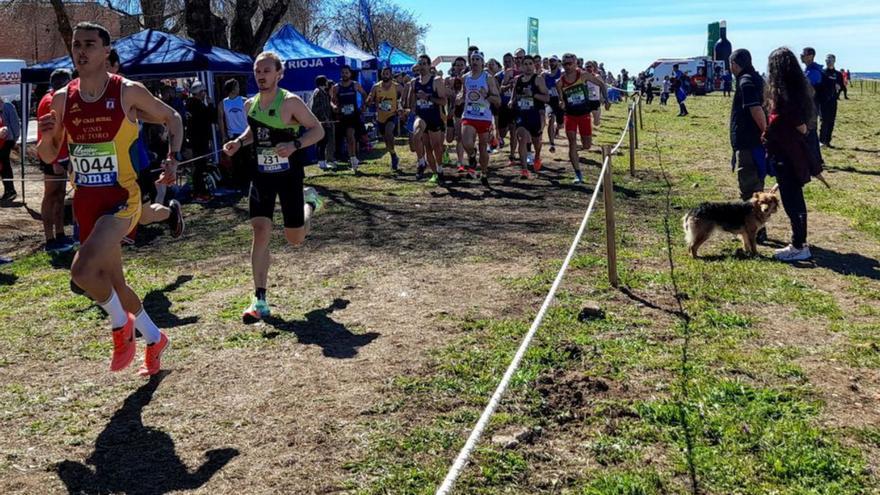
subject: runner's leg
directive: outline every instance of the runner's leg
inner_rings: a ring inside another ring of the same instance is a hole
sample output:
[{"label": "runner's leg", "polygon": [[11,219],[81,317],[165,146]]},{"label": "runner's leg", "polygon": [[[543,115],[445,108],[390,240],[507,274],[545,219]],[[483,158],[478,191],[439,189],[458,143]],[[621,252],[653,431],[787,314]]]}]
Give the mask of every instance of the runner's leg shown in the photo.
[{"label": "runner's leg", "polygon": [[482,174],[485,178],[488,174],[489,158],[488,148],[490,139],[488,132],[478,134],[479,157]]}]

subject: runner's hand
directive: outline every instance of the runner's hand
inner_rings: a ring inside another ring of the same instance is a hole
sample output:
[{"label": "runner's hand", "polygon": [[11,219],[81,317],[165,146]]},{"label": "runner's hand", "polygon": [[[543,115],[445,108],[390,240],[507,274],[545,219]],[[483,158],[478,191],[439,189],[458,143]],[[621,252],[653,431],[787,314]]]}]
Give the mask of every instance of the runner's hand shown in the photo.
[{"label": "runner's hand", "polygon": [[234,139],[224,144],[223,149],[224,153],[228,156],[231,156],[238,152],[241,147],[241,143],[238,139]]},{"label": "runner's hand", "polygon": [[38,127],[42,135],[53,135],[56,133],[58,125],[57,114],[55,110],[51,110],[48,114],[44,115],[38,119]]},{"label": "runner's hand", "polygon": [[57,163],[52,164],[53,169],[53,173],[56,175],[66,175],[67,172],[65,168],[59,164]]},{"label": "runner's hand", "polygon": [[287,158],[291,155],[296,151],[296,146],[292,143],[279,143],[275,148],[276,153],[279,157],[283,158]]},{"label": "runner's hand", "polygon": [[161,166],[163,171],[156,182],[156,184],[165,185],[174,185],[177,179],[176,175],[178,164],[177,160],[173,156],[169,156],[163,161]]}]

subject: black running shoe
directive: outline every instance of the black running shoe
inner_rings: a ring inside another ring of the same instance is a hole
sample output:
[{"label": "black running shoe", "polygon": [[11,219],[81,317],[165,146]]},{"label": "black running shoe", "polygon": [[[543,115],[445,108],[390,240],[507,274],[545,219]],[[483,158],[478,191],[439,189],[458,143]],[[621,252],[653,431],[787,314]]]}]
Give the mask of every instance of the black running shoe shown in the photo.
[{"label": "black running shoe", "polygon": [[170,200],[169,207],[171,211],[168,220],[167,220],[171,237],[177,239],[183,235],[185,228],[185,224],[181,209],[180,203],[176,200]]}]

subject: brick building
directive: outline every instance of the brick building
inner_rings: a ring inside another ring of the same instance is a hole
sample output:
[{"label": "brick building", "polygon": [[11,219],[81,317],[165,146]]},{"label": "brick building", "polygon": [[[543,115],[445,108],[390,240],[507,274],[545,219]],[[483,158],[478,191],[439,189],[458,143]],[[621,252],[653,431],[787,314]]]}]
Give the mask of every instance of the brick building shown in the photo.
[{"label": "brick building", "polygon": [[[23,59],[29,64],[67,55],[66,46],[58,31],[55,13],[49,2],[37,0],[20,0],[12,2],[0,1],[0,15],[3,19],[3,25],[0,31],[0,58]],[[123,15],[95,2],[65,2],[65,7],[72,26],[81,21],[91,21],[104,25],[110,32],[113,39],[137,32],[139,28],[136,19]]]}]

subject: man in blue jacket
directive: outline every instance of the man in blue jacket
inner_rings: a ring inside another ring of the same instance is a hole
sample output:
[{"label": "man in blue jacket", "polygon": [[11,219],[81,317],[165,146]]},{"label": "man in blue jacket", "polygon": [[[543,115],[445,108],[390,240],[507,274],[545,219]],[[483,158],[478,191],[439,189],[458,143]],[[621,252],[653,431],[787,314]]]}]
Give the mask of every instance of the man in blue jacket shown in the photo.
[{"label": "man in blue jacket", "polygon": [[806,138],[810,146],[820,163],[824,164],[820,149],[817,128],[818,130],[818,113],[820,112],[825,97],[823,89],[823,67],[814,61],[815,57],[815,49],[811,47],[805,47],[800,57],[805,66],[805,75],[814,90],[815,117],[811,121],[807,123],[808,131]]},{"label": "man in blue jacket", "polygon": [[2,106],[2,112],[0,112],[0,176],[2,176],[4,188],[4,195],[0,197],[0,201],[13,201],[17,195],[13,180],[13,173],[10,155],[20,136],[20,125],[18,115],[15,108],[11,103],[0,100],[0,106]]}]

